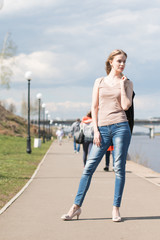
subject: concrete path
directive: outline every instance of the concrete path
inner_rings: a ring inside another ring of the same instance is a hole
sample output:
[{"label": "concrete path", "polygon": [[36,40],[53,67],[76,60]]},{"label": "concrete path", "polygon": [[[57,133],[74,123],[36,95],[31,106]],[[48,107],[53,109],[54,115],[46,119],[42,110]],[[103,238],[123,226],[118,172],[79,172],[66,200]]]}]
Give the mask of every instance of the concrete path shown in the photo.
[{"label": "concrete path", "polygon": [[[20,196],[4,213],[0,215],[0,240],[68,240],[72,239],[95,240],[99,239],[120,240],[160,240],[160,175],[131,162],[127,160],[127,169],[126,184],[122,202],[121,213],[123,221],[119,223],[112,223],[111,216],[114,189],[114,172],[103,172],[104,162],[104,158],[94,175],[92,181],[91,186],[85,199],[82,209],[82,213],[79,221],[75,220],[71,221],[62,221],[60,218],[62,214],[66,213],[72,204],[76,193],[83,168],[82,159],[82,149],[80,154],[73,153],[72,141],[66,141],[60,146],[54,141],[45,159],[33,181],[25,191]],[[152,179],[156,179],[156,182],[151,182]],[[133,173],[138,172],[139,177]]]}]

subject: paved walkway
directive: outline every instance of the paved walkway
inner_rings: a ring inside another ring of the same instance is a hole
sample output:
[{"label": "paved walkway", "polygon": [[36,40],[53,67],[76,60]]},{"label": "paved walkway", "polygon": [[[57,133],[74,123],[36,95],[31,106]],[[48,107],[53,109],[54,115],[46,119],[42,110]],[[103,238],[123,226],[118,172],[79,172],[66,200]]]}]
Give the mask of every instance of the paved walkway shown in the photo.
[{"label": "paved walkway", "polygon": [[[79,221],[75,220],[66,222],[60,219],[61,215],[67,212],[73,201],[76,193],[83,167],[82,162],[82,150],[80,154],[73,154],[72,142],[65,141],[61,147],[55,141],[52,145],[44,161],[34,179],[26,190],[20,196],[4,213],[0,215],[0,240],[68,240],[72,239],[95,240],[99,239],[120,240],[160,240],[160,175],[131,162],[127,160],[127,174],[126,183],[121,210],[121,214],[124,220],[120,223],[112,223],[111,216],[114,187],[114,172],[103,172],[104,162],[104,158],[93,177],[91,186],[84,202],[81,215]],[[139,177],[133,173],[138,172]],[[152,179],[157,179],[152,183]]]}]

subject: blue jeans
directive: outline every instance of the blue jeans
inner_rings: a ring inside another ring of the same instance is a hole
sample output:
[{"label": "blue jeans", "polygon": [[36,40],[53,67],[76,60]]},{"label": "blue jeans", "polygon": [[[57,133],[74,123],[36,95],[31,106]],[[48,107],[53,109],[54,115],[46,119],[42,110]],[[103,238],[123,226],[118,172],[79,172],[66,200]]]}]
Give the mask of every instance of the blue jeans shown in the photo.
[{"label": "blue jeans", "polygon": [[115,181],[115,185],[114,200],[113,205],[119,207],[120,207],[125,181],[125,169],[126,159],[131,137],[131,132],[129,127],[128,122],[123,122],[121,123],[114,124],[112,125],[99,127],[99,131],[101,135],[101,145],[102,146],[98,147],[94,144],[93,145],[86,164],[81,178],[77,194],[74,203],[77,205],[81,206],[85,197],[87,191],[90,185],[91,180],[92,176],[104,155],[111,144],[111,140],[113,142],[114,150],[114,161]]},{"label": "blue jeans", "polygon": [[77,144],[75,138],[75,136],[73,140],[74,146],[74,151],[75,151],[79,152],[80,150],[80,144]]}]

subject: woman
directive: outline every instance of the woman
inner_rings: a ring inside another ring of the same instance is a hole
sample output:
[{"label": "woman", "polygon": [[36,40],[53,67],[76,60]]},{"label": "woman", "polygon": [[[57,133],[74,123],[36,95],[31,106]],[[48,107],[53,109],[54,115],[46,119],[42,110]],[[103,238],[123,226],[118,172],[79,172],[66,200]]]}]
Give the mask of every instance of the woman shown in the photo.
[{"label": "woman", "polygon": [[107,75],[106,77],[98,78],[95,82],[93,90],[92,101],[92,117],[94,129],[94,143],[82,175],[77,194],[74,203],[67,214],[60,217],[64,220],[70,220],[76,215],[78,220],[81,211],[81,207],[87,191],[89,187],[91,180],[93,174],[101,160],[103,156],[113,141],[114,148],[114,161],[115,183],[114,202],[113,200],[112,220],[115,222],[120,222],[121,218],[119,209],[121,204],[122,195],[124,187],[125,181],[125,167],[127,154],[130,141],[131,137],[131,133],[125,112],[132,104],[133,86],[132,82],[125,77],[122,73],[125,67],[127,55],[124,51],[120,50],[114,50],[109,56],[106,62],[106,69]]},{"label": "woman", "polygon": [[91,150],[93,143],[93,138],[94,134],[93,129],[93,125],[91,111],[89,111],[86,116],[82,118],[81,127],[83,130],[84,135],[83,150],[83,160],[84,166],[86,165],[87,157],[89,154]]}]

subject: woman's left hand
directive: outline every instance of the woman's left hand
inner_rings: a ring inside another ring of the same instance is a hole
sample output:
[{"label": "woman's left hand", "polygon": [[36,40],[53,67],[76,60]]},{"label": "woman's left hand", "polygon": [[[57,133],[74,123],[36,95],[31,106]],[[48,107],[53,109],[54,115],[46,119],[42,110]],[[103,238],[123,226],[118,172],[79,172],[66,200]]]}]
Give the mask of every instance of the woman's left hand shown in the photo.
[{"label": "woman's left hand", "polygon": [[121,86],[122,85],[125,85],[128,79],[126,76],[123,76],[120,81]]}]

